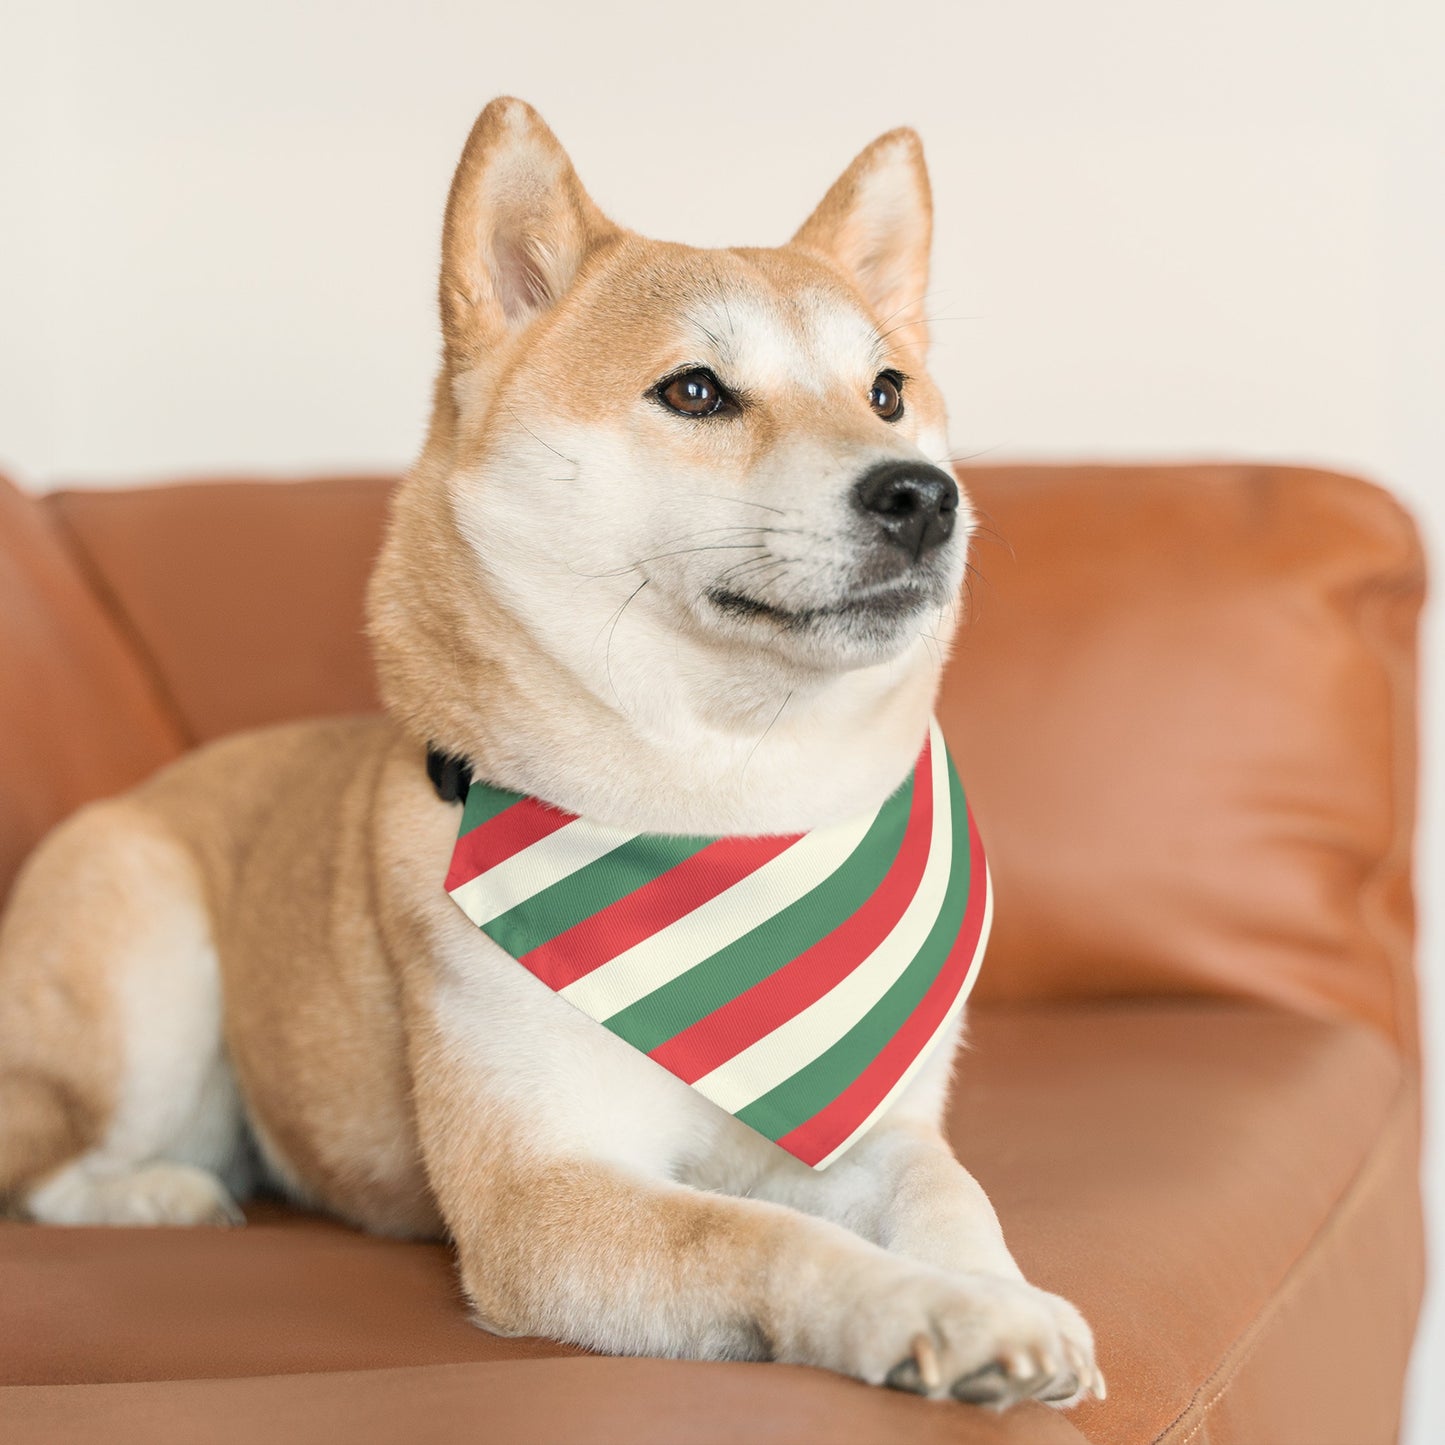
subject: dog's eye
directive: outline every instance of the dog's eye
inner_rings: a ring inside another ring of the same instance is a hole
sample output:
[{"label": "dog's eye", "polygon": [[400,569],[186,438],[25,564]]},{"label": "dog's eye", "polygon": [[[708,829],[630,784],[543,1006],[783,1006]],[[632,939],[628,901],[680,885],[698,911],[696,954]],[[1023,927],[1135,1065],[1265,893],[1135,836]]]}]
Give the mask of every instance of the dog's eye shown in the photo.
[{"label": "dog's eye", "polygon": [[657,396],[669,409],[684,415],[697,417],[710,415],[716,412],[725,404],[725,394],[716,377],[706,369],[696,369],[673,377],[658,389]]},{"label": "dog's eye", "polygon": [[903,377],[895,372],[886,371],[876,376],[871,389],[869,399],[871,407],[878,416],[887,421],[895,421],[902,413],[903,408],[902,393]]}]

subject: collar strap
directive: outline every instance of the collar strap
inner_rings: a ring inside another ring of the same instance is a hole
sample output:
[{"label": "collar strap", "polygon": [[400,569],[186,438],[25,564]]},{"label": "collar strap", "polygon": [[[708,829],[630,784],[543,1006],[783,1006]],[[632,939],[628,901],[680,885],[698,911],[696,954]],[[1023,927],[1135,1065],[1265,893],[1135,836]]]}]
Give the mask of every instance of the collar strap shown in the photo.
[{"label": "collar strap", "polygon": [[428,746],[426,761],[427,773],[439,798],[443,801],[449,803],[466,801],[472,779],[470,764],[463,758],[443,753],[434,746]]}]

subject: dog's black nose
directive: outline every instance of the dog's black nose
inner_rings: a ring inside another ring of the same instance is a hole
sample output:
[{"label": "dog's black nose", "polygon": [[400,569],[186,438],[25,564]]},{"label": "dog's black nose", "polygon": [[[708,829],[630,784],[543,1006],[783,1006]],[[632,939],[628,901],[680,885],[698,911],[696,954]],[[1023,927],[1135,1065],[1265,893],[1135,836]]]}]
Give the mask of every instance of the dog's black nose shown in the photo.
[{"label": "dog's black nose", "polygon": [[918,560],[924,553],[946,541],[953,533],[959,500],[958,485],[949,473],[925,463],[897,459],[873,466],[860,477],[854,491],[856,505],[879,524],[887,538]]}]

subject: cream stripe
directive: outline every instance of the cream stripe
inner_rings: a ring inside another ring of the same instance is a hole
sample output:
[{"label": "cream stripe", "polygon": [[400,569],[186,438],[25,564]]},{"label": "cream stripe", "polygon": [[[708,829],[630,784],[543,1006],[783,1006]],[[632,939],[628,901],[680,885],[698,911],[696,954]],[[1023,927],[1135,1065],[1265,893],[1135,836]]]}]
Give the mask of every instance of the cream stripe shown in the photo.
[{"label": "cream stripe", "polygon": [[708,901],[561,990],[561,995],[592,1017],[603,1021],[717,953],[816,887],[840,867],[866,835],[876,818],[875,814],[813,830],[759,868]]},{"label": "cream stripe", "polygon": [[635,831],[592,823],[578,818],[505,859],[501,863],[456,888],[450,894],[476,926],[481,927],[528,898],[563,879],[638,836]]},{"label": "cream stripe", "polygon": [[935,1032],[880,1103],[860,1125],[828,1155],[813,1167],[819,1170],[826,1168],[852,1145],[884,1115],[926,1062],[944,1035],[960,1014],[973,988],[988,942],[993,916],[993,889],[991,875],[985,862],[987,889],[985,912],[976,949],[961,987]]},{"label": "cream stripe", "polygon": [[933,818],[927,863],[915,893],[894,928],[872,953],[819,999],[693,1084],[697,1090],[729,1112],[734,1114],[814,1060],[853,1027],[873,1008],[916,956],[938,918],[950,882],[953,836],[947,752],[936,724],[930,724]]}]

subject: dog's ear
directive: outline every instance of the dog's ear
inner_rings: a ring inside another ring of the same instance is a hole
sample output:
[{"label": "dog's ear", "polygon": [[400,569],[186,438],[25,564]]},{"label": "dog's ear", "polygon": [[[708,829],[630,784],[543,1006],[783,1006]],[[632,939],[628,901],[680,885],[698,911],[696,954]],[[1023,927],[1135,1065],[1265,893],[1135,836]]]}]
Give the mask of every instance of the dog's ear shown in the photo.
[{"label": "dog's ear", "polygon": [[854,280],[881,326],[907,328],[912,344],[921,351],[927,344],[923,302],[927,290],[932,221],[931,192],[920,139],[912,129],[900,128],[878,137],[855,158],[791,241],[793,245],[820,253],[841,266]]},{"label": "dog's ear", "polygon": [[588,252],[618,232],[587,196],[563,148],[537,113],[523,101],[504,96],[489,103],[473,126],[452,181],[445,217],[440,292],[443,337],[449,362],[458,370],[473,365],[498,343],[556,303],[574,281]]}]

